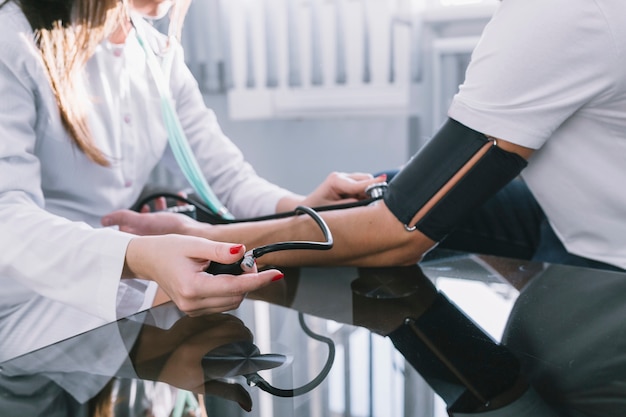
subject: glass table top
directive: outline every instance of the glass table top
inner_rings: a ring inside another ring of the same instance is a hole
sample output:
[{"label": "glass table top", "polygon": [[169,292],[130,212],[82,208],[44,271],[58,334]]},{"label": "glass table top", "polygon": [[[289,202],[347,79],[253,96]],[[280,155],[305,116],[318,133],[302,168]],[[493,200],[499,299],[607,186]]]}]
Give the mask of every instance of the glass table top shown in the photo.
[{"label": "glass table top", "polygon": [[[201,317],[185,317],[171,302],[88,331],[77,326],[76,335],[0,363],[0,416],[77,416],[100,415],[131,416],[329,416],[412,417],[458,415],[515,416],[624,416],[626,407],[626,275],[620,273],[467,254],[446,254],[410,267],[380,268],[321,267],[282,269],[286,278],[248,296],[238,310]],[[32,336],[46,339],[46,326],[35,326]],[[5,347],[20,343],[20,339],[2,341]],[[64,317],[68,329],[78,322]],[[111,410],[109,414],[96,414],[98,409]]]}]

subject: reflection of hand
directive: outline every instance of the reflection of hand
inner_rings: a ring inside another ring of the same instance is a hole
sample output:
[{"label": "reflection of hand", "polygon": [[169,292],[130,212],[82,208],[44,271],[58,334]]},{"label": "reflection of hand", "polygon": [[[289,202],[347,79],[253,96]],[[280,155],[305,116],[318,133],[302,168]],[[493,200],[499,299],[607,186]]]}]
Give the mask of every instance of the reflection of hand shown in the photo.
[{"label": "reflection of hand", "polygon": [[353,201],[362,200],[368,197],[364,190],[370,185],[386,181],[386,176],[384,175],[374,178],[371,174],[359,173],[343,173],[333,172],[310,194],[303,200],[301,204],[306,206],[313,207],[333,204],[355,202]]},{"label": "reflection of hand", "polygon": [[268,270],[259,273],[255,271],[238,276],[225,274],[211,275],[205,272],[211,261],[227,264],[234,263],[243,257],[245,246],[228,243],[220,243],[197,237],[174,235],[164,235],[162,236],[140,236],[132,239],[127,247],[125,275],[153,280],[158,283],[160,288],[171,298],[182,311],[192,316],[232,310],[238,307],[247,293],[264,286],[275,280],[282,278],[283,274],[276,270]]},{"label": "reflection of hand", "polygon": [[101,220],[102,226],[118,226],[119,230],[139,235],[158,235],[175,233],[178,234],[185,234],[186,228],[197,222],[187,215],[162,211],[147,213],[139,213],[129,210],[118,210],[104,216]]},{"label": "reflection of hand", "polygon": [[143,378],[167,383],[173,386],[200,394],[210,394],[236,402],[244,409],[250,411],[252,403],[248,392],[240,385],[217,380],[206,381],[201,361],[204,355],[219,346],[240,341],[252,342],[252,335],[248,328],[237,318],[228,314],[215,314],[199,317],[182,317],[170,329],[162,329],[150,326],[144,326],[137,342],[133,348],[132,359],[138,375]]},{"label": "reflection of hand", "polygon": [[206,394],[211,395],[233,401],[238,403],[241,408],[247,411],[251,411],[252,407],[252,400],[247,390],[241,385],[237,383],[230,383],[216,380],[206,382],[204,388]]}]

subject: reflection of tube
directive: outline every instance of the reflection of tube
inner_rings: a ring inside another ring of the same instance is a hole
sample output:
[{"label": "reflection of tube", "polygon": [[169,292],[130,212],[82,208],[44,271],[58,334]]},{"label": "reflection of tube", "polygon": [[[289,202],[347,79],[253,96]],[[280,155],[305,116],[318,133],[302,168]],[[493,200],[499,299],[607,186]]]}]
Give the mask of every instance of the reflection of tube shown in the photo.
[{"label": "reflection of tube", "polygon": [[333,340],[327,337],[314,333],[306,324],[303,313],[299,313],[298,317],[301,328],[310,337],[324,343],[328,346],[328,357],[326,363],[321,371],[314,379],[300,387],[289,389],[282,389],[273,386],[257,373],[264,369],[271,369],[281,365],[285,362],[285,356],[276,354],[260,354],[259,349],[251,342],[236,342],[221,346],[207,353],[202,360],[202,364],[206,380],[216,379],[216,373],[220,378],[241,375],[245,376],[248,384],[258,388],[272,395],[285,398],[299,396],[311,391],[324,381],[328,375],[334,362],[335,354],[335,348]]},{"label": "reflection of tube", "polygon": [[249,385],[258,387],[264,391],[279,397],[293,397],[305,394],[316,388],[321,383],[325,380],[333,365],[335,354],[335,349],[334,342],[329,338],[312,332],[305,322],[303,313],[299,313],[299,322],[303,330],[309,337],[322,342],[328,346],[328,357],[323,369],[315,378],[301,387],[290,389],[279,389],[271,385],[256,373],[252,374],[246,376]]},{"label": "reflection of tube", "polygon": [[418,266],[403,268],[383,268],[361,269],[359,278],[352,283],[354,323],[389,337],[396,348],[446,403],[450,412],[472,412],[480,409],[489,410],[503,404],[491,403],[492,399],[519,386],[519,396],[526,390],[526,385],[520,377],[520,367],[517,359],[507,348],[496,343],[440,292],[434,286]]}]

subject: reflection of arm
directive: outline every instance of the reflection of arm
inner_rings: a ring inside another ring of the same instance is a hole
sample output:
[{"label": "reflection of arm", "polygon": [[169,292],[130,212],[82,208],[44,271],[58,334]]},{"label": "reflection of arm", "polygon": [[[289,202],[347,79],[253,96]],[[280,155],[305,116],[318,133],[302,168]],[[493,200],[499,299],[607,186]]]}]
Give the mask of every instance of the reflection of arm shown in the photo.
[{"label": "reflection of arm", "polygon": [[474,413],[497,410],[517,401],[528,389],[526,377],[521,373],[519,360],[508,348],[497,343],[441,292],[433,284],[422,272],[418,265],[406,268],[388,268],[360,269],[359,278],[352,282],[354,323],[389,337],[397,349],[447,405],[448,412],[452,415],[459,413]]}]

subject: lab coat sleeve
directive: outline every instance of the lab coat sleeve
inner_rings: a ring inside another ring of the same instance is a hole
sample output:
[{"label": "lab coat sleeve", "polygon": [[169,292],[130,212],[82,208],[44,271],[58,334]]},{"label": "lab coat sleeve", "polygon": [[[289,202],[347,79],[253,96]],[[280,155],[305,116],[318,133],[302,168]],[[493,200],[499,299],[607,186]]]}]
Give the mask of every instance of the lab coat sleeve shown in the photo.
[{"label": "lab coat sleeve", "polygon": [[15,35],[0,40],[0,90],[2,94],[0,106],[0,281],[3,289],[0,301],[5,307],[25,302],[35,293],[68,304],[93,315],[109,320],[116,319],[116,299],[127,246],[133,236],[109,229],[95,230],[83,223],[71,221],[47,212],[41,187],[40,163],[35,153],[38,141],[37,132],[50,116],[42,113],[37,103],[45,86],[38,85],[32,80],[41,79],[42,66],[32,43],[16,30]]},{"label": "lab coat sleeve", "polygon": [[275,213],[278,201],[283,197],[292,193],[259,177],[253,168],[245,159],[239,148],[222,132],[214,112],[206,107],[201,92],[195,79],[184,62],[182,49],[178,49],[174,62],[171,79],[172,92],[176,102],[176,109],[189,141],[204,174],[216,195],[237,218],[250,217]]}]

